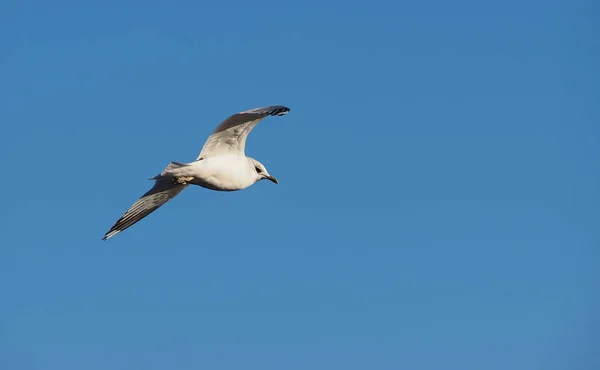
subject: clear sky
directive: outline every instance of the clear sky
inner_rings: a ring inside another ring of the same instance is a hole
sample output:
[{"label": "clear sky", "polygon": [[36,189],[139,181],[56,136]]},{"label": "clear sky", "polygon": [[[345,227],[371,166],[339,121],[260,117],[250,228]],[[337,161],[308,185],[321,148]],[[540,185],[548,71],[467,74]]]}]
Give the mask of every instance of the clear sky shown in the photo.
[{"label": "clear sky", "polygon": [[[254,369],[499,370],[599,370],[600,152],[599,148],[600,96],[600,4],[596,1],[368,1],[221,1],[127,1],[3,0],[0,4],[0,162],[3,200],[0,224],[0,368],[8,370]],[[260,160],[281,184],[263,181],[242,192],[225,194],[192,187],[136,225],[104,243],[100,239],[125,210],[152,185],[148,178],[157,174],[171,161],[193,161],[212,129],[230,114],[275,103],[291,107],[289,116],[267,118],[249,135],[247,154]]]}]

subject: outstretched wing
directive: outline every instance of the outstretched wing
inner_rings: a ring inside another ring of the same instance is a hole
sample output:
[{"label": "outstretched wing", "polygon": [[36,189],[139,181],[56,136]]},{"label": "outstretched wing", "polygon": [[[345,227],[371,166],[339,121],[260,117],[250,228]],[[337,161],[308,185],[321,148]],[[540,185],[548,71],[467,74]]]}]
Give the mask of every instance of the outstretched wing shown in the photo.
[{"label": "outstretched wing", "polygon": [[128,228],[144,218],[181,192],[188,185],[184,185],[172,182],[171,179],[160,179],[155,182],[154,186],[134,203],[130,208],[111,228],[102,239],[107,240],[122,231]]},{"label": "outstretched wing", "polygon": [[203,147],[197,159],[205,158],[211,156],[234,152],[244,154],[246,140],[249,133],[255,125],[267,116],[281,116],[286,114],[291,110],[287,107],[278,105],[256,108],[235,114],[229,117],[218,126],[209,137]]}]

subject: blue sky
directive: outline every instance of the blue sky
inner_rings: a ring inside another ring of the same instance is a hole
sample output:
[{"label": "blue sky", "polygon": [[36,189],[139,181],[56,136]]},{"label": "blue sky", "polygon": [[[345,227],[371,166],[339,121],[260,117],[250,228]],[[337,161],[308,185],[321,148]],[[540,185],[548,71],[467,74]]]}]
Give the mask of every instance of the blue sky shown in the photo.
[{"label": "blue sky", "polygon": [[[600,368],[598,304],[599,184],[600,54],[597,1],[430,1],[414,2],[270,1],[205,3],[193,1],[5,1],[0,4],[0,163],[3,173],[0,224],[0,367],[9,370],[50,369],[244,369],[579,370]],[[281,184],[261,182],[242,192],[222,193],[192,187],[138,224],[105,243],[100,239],[120,215],[152,184],[147,180],[171,161],[192,161],[216,124],[236,112],[275,103],[291,107],[289,116],[265,119],[249,136],[247,154],[262,161]]]}]

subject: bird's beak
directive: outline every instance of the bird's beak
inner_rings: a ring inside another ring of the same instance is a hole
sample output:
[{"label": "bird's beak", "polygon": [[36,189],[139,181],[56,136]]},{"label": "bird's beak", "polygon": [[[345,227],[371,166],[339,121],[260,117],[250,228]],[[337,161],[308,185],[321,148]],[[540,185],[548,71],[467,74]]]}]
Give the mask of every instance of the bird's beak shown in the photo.
[{"label": "bird's beak", "polygon": [[278,180],[274,177],[269,175],[265,177],[267,179],[271,181],[276,184],[279,184]]}]

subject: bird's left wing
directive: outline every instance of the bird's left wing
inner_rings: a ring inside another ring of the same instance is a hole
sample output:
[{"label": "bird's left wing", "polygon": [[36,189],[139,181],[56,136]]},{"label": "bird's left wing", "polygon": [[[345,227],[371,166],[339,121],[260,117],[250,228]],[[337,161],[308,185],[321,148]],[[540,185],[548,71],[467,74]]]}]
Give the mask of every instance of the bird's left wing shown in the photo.
[{"label": "bird's left wing", "polygon": [[287,114],[290,110],[287,106],[275,105],[273,106],[261,107],[238,113],[231,116],[224,121],[214,130],[205,143],[197,159],[234,152],[244,155],[246,140],[249,133],[261,120],[268,116],[281,116]]},{"label": "bird's left wing", "polygon": [[154,186],[134,203],[130,208],[111,228],[102,239],[107,240],[122,231],[128,228],[144,218],[181,192],[187,185],[172,182],[171,179],[160,179],[155,182]]}]

